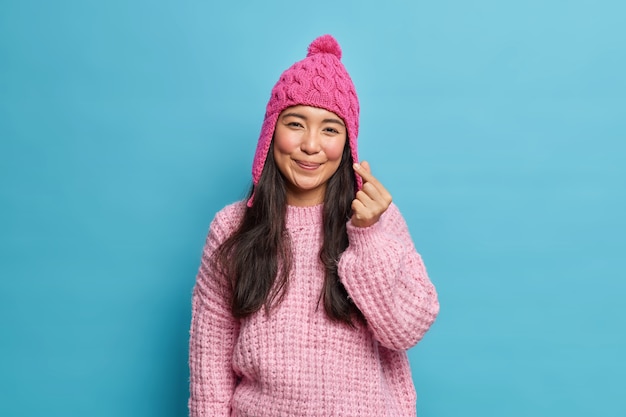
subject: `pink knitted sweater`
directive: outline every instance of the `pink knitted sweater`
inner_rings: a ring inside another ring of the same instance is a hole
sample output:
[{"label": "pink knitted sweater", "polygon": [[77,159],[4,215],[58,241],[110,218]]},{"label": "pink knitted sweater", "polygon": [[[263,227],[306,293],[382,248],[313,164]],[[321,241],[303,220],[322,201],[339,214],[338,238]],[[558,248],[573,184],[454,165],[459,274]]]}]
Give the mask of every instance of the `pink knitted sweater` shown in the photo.
[{"label": "pink knitted sweater", "polygon": [[325,275],[318,254],[322,241],[322,205],[310,207],[288,207],[286,222],[294,258],[288,291],[282,302],[266,315],[263,310],[241,321],[233,319],[230,313],[225,281],[212,272],[207,260],[215,249],[236,228],[245,208],[245,201],[226,206],[217,214],[210,227],[192,299],[192,321],[190,339],[190,413],[191,417],[242,416],[268,417],[287,416],[403,417],[416,415],[416,396],[406,351],[420,340],[433,322],[439,309],[436,292],[428,277],[420,256],[415,250],[405,222],[396,206],[392,204],[376,225],[360,229],[348,224],[349,246],[339,260],[339,275],[348,293],[367,319],[367,325],[358,325],[356,329],[328,320],[322,304],[317,303]]}]

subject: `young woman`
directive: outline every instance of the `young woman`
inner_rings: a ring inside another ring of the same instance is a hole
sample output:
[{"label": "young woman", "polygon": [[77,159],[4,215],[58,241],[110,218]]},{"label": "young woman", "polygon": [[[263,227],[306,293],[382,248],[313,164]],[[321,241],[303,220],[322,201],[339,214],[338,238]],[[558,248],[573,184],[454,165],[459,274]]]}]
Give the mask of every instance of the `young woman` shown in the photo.
[{"label": "young woman", "polygon": [[284,71],[271,93],[253,164],[253,185],[248,200],[232,204],[219,211],[211,223],[193,293],[190,344],[190,416],[343,416],[400,417],[416,415],[416,397],[406,352],[422,338],[440,311],[436,292],[415,249],[404,220],[386,188],[372,175],[368,162],[358,163],[357,148],[359,105],[354,86],[341,61],[341,50],[334,38],[327,34],[311,42],[306,58]]}]

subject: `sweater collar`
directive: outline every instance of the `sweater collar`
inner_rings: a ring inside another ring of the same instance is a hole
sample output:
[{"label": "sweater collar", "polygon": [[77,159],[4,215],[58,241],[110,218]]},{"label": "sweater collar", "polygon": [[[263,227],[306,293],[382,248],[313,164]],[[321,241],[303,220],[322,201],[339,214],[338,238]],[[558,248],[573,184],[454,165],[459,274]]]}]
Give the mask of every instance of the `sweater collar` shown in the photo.
[{"label": "sweater collar", "polygon": [[286,212],[286,227],[318,225],[322,223],[323,209],[324,205],[322,204],[311,206],[294,206],[288,205]]}]

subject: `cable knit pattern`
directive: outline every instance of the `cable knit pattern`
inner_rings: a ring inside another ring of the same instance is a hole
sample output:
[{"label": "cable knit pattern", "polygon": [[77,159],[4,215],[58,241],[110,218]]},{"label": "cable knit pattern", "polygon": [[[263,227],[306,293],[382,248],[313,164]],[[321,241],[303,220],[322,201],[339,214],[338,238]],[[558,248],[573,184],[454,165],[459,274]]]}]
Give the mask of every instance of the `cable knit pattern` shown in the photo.
[{"label": "cable knit pattern", "polygon": [[233,319],[230,313],[225,280],[210,269],[207,260],[216,248],[237,227],[246,203],[238,202],[219,211],[211,225],[193,293],[190,347],[190,416],[195,417],[208,416],[267,417],[290,416],[403,417],[416,415],[416,396],[405,351],[421,339],[437,315],[439,307],[435,290],[428,278],[420,256],[415,250],[404,220],[395,205],[391,205],[376,225],[361,229],[348,225],[349,246],[340,259],[339,274],[350,296],[367,318],[367,325],[358,325],[355,329],[329,320],[319,299],[324,279],[324,271],[318,256],[322,241],[322,205],[310,207],[288,207],[286,222],[294,258],[288,290],[282,302],[267,315],[261,311],[241,321]]}]

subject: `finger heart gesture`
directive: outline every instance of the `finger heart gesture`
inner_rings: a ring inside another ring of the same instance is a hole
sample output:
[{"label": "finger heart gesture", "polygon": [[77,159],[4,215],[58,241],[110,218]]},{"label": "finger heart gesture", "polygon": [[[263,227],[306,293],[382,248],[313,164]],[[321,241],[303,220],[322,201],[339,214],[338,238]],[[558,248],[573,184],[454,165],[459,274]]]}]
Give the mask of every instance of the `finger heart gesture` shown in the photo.
[{"label": "finger heart gesture", "polygon": [[368,162],[364,161],[361,164],[355,163],[353,166],[355,173],[361,177],[363,181],[363,188],[357,192],[352,204],[353,215],[350,222],[357,227],[368,227],[376,223],[392,202],[392,198],[390,194],[386,189],[371,173],[371,169]]}]

